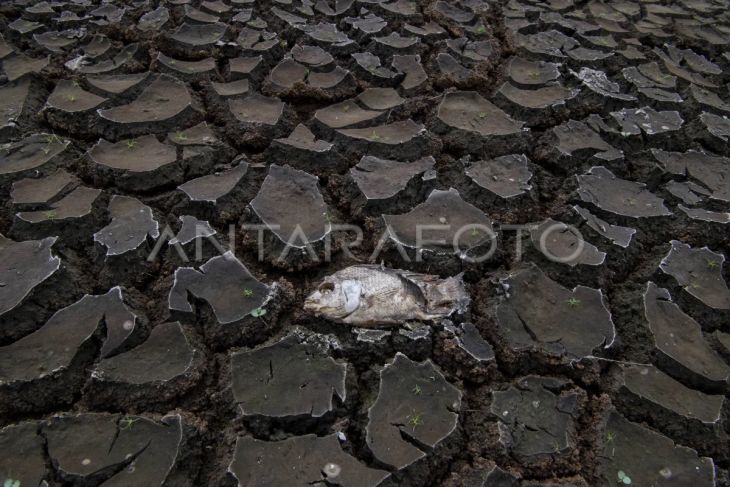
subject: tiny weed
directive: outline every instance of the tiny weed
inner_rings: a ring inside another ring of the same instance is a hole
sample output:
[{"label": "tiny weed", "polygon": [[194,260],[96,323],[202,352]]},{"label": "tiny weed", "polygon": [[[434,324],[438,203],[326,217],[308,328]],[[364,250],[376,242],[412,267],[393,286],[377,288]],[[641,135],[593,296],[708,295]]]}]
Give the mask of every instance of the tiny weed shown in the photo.
[{"label": "tiny weed", "polygon": [[487,117],[487,113],[485,112],[481,112],[478,115],[478,117],[479,119],[483,119]]},{"label": "tiny weed", "polygon": [[377,134],[374,131],[369,138],[374,141],[380,140],[381,137]]},{"label": "tiny weed", "polygon": [[56,143],[62,144],[60,139],[57,135],[53,134],[49,134],[47,135],[46,136],[46,144],[49,145]]},{"label": "tiny weed", "polygon": [[620,482],[626,485],[630,485],[632,484],[632,480],[631,479],[623,470],[619,470],[617,473],[617,477],[619,481]]},{"label": "tiny weed", "polygon": [[11,478],[6,478],[3,483],[3,487],[21,487],[21,483],[20,480],[15,480]]},{"label": "tiny weed", "polygon": [[288,44],[289,43],[285,40],[281,40],[280,42],[280,46],[283,48],[287,48]]},{"label": "tiny weed", "polygon": [[568,305],[572,307],[576,307],[580,304],[580,300],[579,300],[574,297],[572,297],[567,300]]},{"label": "tiny weed", "polygon": [[421,387],[418,385],[416,385],[412,390],[412,392],[416,395],[421,395],[422,391]]},{"label": "tiny weed", "polygon": [[477,30],[477,33],[482,34],[486,33],[487,30],[485,26],[484,25],[480,25]]},{"label": "tiny weed", "polygon": [[536,79],[539,77],[540,73],[537,71],[532,71],[529,73],[529,77],[532,79]]},{"label": "tiny weed", "polygon": [[188,136],[181,132],[177,132],[175,136],[175,139],[179,141],[183,141],[188,140]]},{"label": "tiny weed", "polygon": [[137,144],[137,141],[132,139],[133,140],[127,140],[126,143],[127,148],[130,149],[134,148]]},{"label": "tiny weed", "polygon": [[140,418],[136,418],[126,417],[120,421],[120,428],[123,430],[131,429],[132,428],[134,424],[140,420]]},{"label": "tiny weed", "polygon": [[476,228],[472,228],[471,232],[470,232],[472,237],[477,237],[479,234],[479,230]]},{"label": "tiny weed", "polygon": [[417,426],[423,425],[423,420],[421,414],[415,411],[411,415],[407,416],[408,420],[408,425],[411,426],[414,431]]},{"label": "tiny weed", "polygon": [[713,260],[708,260],[707,263],[708,268],[709,268],[713,269],[718,267],[719,265],[719,263],[717,261]]},{"label": "tiny weed", "polygon": [[252,310],[250,314],[254,317],[262,318],[267,312],[265,309],[261,308],[257,308],[253,310]]},{"label": "tiny weed", "polygon": [[75,102],[77,99],[78,98],[74,95],[67,95],[67,100],[71,102]]},{"label": "tiny weed", "polygon": [[350,106],[348,105],[344,105],[343,107],[343,111],[348,112],[350,108]]},{"label": "tiny weed", "polygon": [[242,293],[244,297],[248,298],[252,297],[254,293],[253,292],[251,289],[245,288]]},{"label": "tiny weed", "polygon": [[56,210],[50,210],[45,212],[44,213],[44,217],[48,220],[50,220],[56,217],[57,215],[57,214]]},{"label": "tiny weed", "polygon": [[325,219],[328,223],[332,223],[332,217],[328,212],[324,212],[323,215]]}]

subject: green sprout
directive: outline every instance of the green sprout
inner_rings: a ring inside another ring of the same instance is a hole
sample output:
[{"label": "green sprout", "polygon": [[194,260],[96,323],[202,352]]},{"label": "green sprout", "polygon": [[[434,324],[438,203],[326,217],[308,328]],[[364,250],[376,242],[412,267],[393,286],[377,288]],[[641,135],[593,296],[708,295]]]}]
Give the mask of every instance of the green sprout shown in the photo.
[{"label": "green sprout", "polygon": [[624,471],[620,470],[617,473],[617,477],[619,481],[620,482],[626,485],[630,485],[632,484],[632,480],[631,479]]},{"label": "green sprout", "polygon": [[701,286],[698,282],[694,281],[692,282],[690,282],[690,287],[694,289],[700,288]]},{"label": "green sprout", "polygon": [[478,228],[474,227],[473,229],[472,227],[471,233],[470,231],[472,237],[477,237],[479,235],[479,231]]},{"label": "green sprout", "polygon": [[343,107],[343,111],[348,112],[350,108],[350,106],[348,105],[344,105]]},{"label": "green sprout", "polygon": [[48,220],[54,219],[57,215],[57,214],[56,210],[49,210],[45,212],[44,213],[44,217]]},{"label": "green sprout", "polygon": [[477,29],[477,33],[483,34],[486,33],[486,26],[482,25],[480,25]]},{"label": "green sprout", "polygon": [[283,48],[287,48],[288,44],[289,43],[285,40],[281,40],[280,42],[280,46]]},{"label": "green sprout", "polygon": [[580,300],[579,300],[574,297],[572,297],[567,300],[568,305],[572,307],[576,307],[580,304]]},{"label": "green sprout", "polygon": [[370,139],[375,141],[380,140],[381,137],[376,133],[375,134],[374,130],[370,137]]},{"label": "green sprout", "polygon": [[481,112],[478,115],[478,117],[479,119],[483,119],[487,117],[487,113],[485,112]]},{"label": "green sprout", "polygon": [[141,419],[139,418],[124,417],[120,422],[121,428],[123,430],[131,429],[135,423],[139,421]]},{"label": "green sprout", "polygon": [[720,265],[719,264],[717,261],[713,260],[708,260],[707,262],[707,266],[712,269],[716,268]]},{"label": "green sprout", "polygon": [[323,212],[323,215],[325,219],[328,223],[332,223],[333,220],[331,214],[330,216],[329,212]]},{"label": "green sprout", "polygon": [[529,73],[529,77],[532,79],[536,79],[539,77],[540,73],[537,71],[532,71]]},{"label": "green sprout", "polygon": [[248,298],[252,297],[254,293],[253,292],[251,289],[245,288],[242,293],[244,297]]},{"label": "green sprout", "polygon": [[22,485],[21,484],[20,480],[15,480],[11,478],[8,478],[4,480],[3,487],[19,487]]},{"label": "green sprout", "polygon": [[178,131],[175,136],[175,139],[179,141],[183,141],[188,140],[188,136],[183,133]]},{"label": "green sprout", "polygon": [[126,141],[126,145],[128,149],[132,149],[133,148],[137,145],[137,141],[133,139]]},{"label": "green sprout", "polygon": [[637,202],[637,200],[633,198],[627,198],[626,200],[627,204],[631,206],[635,206]]},{"label": "green sprout", "polygon": [[75,102],[77,99],[78,98],[74,95],[71,94],[66,96],[67,100],[71,102]]},{"label": "green sprout", "polygon": [[261,318],[268,313],[267,312],[265,309],[261,308],[257,308],[253,310],[252,310],[250,314],[251,316]]},{"label": "green sprout", "polygon": [[416,395],[421,395],[422,391],[421,387],[418,385],[417,385],[413,388],[412,392]]},{"label": "green sprout", "polygon": [[413,414],[407,416],[408,420],[408,425],[411,426],[414,431],[417,426],[423,425],[423,420],[421,414],[417,412],[414,409]]},{"label": "green sprout", "polygon": [[607,431],[606,441],[606,445],[607,445],[611,444],[612,448],[612,451],[611,456],[613,457],[615,454],[615,446],[614,442],[615,438],[615,433],[609,431],[608,433]]},{"label": "green sprout", "polygon": [[56,143],[62,144],[60,143],[62,143],[59,137],[55,134],[47,134],[46,137],[46,144],[49,145]]}]

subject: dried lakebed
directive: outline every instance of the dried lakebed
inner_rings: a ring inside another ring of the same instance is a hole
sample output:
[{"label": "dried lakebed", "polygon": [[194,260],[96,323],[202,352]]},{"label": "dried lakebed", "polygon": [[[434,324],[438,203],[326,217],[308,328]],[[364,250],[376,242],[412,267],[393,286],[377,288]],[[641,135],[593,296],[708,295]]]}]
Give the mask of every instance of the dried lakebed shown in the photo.
[{"label": "dried lakebed", "polygon": [[448,487],[730,486],[730,293],[727,264],[730,247],[730,24],[727,2],[689,0],[561,1],[509,0],[112,0],[6,1],[0,3],[0,446],[1,487],[253,486]]}]

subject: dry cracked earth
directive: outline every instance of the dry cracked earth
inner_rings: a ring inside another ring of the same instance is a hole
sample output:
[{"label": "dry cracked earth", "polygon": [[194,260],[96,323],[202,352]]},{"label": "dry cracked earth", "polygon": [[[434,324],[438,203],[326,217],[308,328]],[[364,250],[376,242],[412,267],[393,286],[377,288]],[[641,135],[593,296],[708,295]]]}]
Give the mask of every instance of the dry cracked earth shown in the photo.
[{"label": "dry cracked earth", "polygon": [[[727,397],[730,381],[730,302],[725,257],[730,251],[730,16],[726,0],[215,0],[4,0],[0,5],[0,477],[3,487],[306,486],[705,487],[730,485],[730,445]],[[387,267],[450,277],[462,274],[472,304],[446,319],[361,328],[305,313],[302,303],[326,276],[373,257]],[[449,243],[459,227],[470,226],[456,248],[431,241],[415,260],[418,225],[447,225],[435,232]],[[364,228],[362,245],[350,249],[352,234],[332,230],[345,222]],[[469,258],[494,242],[495,255],[479,263]],[[308,246],[285,247],[298,225]],[[269,226],[259,236],[241,225]]]}]

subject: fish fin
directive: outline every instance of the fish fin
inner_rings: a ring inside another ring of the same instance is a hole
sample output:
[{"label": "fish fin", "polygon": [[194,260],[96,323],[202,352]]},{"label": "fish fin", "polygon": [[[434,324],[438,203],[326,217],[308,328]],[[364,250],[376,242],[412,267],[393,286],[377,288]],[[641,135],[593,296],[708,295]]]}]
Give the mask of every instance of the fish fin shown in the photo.
[{"label": "fish fin", "polygon": [[424,306],[427,305],[428,297],[428,289],[432,281],[439,279],[435,276],[405,271],[399,271],[398,274],[407,289],[416,296],[418,302]]},{"label": "fish fin", "polygon": [[353,280],[344,280],[341,284],[342,289],[345,296],[345,310],[348,315],[351,314],[359,308],[362,286],[360,282]]}]

